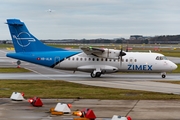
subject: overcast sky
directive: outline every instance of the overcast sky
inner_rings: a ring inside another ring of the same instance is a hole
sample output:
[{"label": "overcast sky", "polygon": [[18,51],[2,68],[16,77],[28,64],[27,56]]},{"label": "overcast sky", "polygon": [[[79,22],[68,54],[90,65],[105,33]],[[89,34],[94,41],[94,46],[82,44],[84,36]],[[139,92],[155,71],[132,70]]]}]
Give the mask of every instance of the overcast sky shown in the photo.
[{"label": "overcast sky", "polygon": [[[118,38],[122,37],[127,38],[131,35],[156,36],[154,35],[175,35],[180,34],[180,0],[0,0],[0,40],[7,39],[11,39],[9,32],[8,27],[5,23],[7,18],[18,18],[25,22],[30,32],[35,36],[40,39],[66,39],[71,38],[77,39],[106,38]],[[52,10],[52,12],[47,12],[48,8]]]}]

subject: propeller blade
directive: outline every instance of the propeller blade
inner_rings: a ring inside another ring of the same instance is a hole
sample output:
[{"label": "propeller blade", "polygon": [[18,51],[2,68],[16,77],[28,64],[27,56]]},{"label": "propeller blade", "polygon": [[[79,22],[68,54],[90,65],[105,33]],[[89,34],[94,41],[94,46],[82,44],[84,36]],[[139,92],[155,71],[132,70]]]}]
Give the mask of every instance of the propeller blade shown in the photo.
[{"label": "propeller blade", "polygon": [[125,56],[126,54],[126,53],[122,51],[122,48],[119,54],[119,56]]},{"label": "propeller blade", "polygon": [[120,56],[120,63],[122,66],[122,57],[126,55],[125,51],[124,53],[121,47],[121,49],[119,53],[118,60]]}]

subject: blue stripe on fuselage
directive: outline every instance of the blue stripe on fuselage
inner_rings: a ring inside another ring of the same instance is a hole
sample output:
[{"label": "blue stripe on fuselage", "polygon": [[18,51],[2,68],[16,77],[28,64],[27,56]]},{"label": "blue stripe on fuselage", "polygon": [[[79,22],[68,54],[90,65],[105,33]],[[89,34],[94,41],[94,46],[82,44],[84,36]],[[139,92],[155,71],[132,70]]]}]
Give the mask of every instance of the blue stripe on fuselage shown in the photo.
[{"label": "blue stripe on fuselage", "polygon": [[60,62],[64,60],[64,58],[68,58],[81,52],[77,51],[48,51],[46,52],[27,52],[11,53],[7,53],[7,55],[5,56],[9,57],[25,61],[41,65],[51,67],[53,67]]}]

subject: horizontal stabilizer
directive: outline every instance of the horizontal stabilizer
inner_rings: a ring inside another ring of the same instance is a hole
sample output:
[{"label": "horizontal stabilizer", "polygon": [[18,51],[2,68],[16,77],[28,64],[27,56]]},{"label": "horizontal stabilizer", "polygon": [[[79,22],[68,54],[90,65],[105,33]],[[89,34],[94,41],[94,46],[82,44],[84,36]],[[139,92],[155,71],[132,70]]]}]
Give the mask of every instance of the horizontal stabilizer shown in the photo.
[{"label": "horizontal stabilizer", "polygon": [[8,19],[6,24],[13,25],[18,25],[22,26],[23,24],[24,23],[19,20],[17,19],[11,20],[13,19]]}]

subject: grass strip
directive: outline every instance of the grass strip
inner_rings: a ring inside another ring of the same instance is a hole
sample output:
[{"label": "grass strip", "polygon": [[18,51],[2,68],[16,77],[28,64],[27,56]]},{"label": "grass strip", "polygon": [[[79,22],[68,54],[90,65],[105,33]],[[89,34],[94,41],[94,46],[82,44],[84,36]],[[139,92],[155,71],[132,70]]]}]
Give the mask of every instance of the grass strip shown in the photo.
[{"label": "grass strip", "polygon": [[2,98],[11,96],[12,92],[24,92],[25,94],[25,98],[28,98],[36,96],[36,97],[47,98],[68,99],[98,99],[119,100],[173,100],[180,100],[180,96],[178,95],[170,94],[166,94],[154,92],[149,92],[137,90],[132,90],[120,89],[112,88],[98,87],[80,84],[73,83],[59,80],[54,81],[50,80],[0,80],[0,97]]},{"label": "grass strip", "polygon": [[17,73],[28,72],[32,72],[24,68],[20,68],[10,67],[1,67],[0,69],[0,73]]}]

